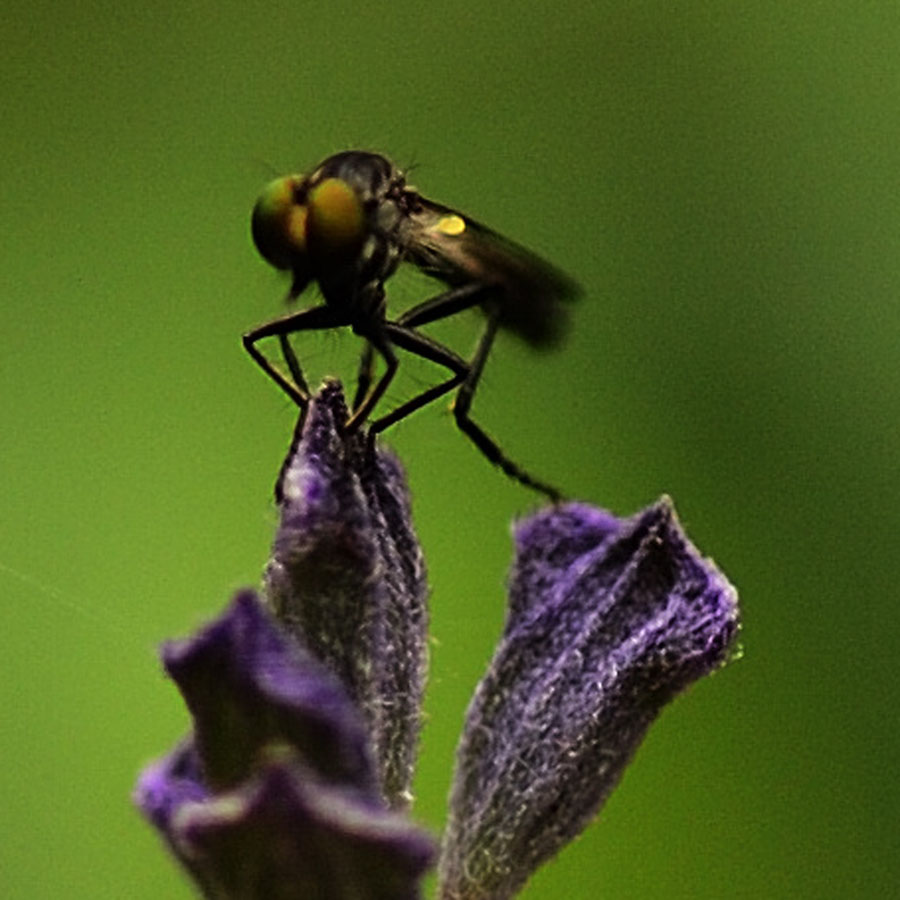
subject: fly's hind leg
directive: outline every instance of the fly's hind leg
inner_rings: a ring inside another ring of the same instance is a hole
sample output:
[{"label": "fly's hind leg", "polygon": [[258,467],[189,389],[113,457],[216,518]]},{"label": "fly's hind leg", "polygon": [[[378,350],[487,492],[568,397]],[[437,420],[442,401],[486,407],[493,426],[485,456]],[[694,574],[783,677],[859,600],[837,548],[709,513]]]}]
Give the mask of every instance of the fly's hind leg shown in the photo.
[{"label": "fly's hind leg", "polygon": [[469,411],[489,353],[499,326],[497,314],[492,311],[469,367],[469,371],[458,392],[453,407],[454,417],[458,426],[490,461],[499,467],[506,475],[526,486],[543,494],[554,503],[562,501],[562,494],[558,489],[534,477],[507,456],[495,441],[477,424],[470,418]]},{"label": "fly's hind leg", "polygon": [[507,476],[530,488],[543,494],[554,502],[560,502],[562,495],[556,488],[535,478],[508,457],[499,446],[469,415],[470,407],[498,328],[497,314],[489,308],[487,323],[471,362],[467,362],[445,346],[405,325],[394,323],[384,323],[385,332],[394,345],[450,369],[453,373],[449,379],[423,392],[372,423],[371,432],[377,433],[455,388],[459,389],[453,408],[455,420],[460,429],[492,463],[499,467]]}]

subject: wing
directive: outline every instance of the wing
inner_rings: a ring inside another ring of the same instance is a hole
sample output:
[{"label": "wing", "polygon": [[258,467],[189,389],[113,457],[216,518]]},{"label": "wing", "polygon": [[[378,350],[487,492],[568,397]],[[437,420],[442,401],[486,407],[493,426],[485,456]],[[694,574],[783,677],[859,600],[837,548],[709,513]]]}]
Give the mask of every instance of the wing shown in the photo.
[{"label": "wing", "polygon": [[536,347],[552,347],[563,335],[568,319],[566,304],[581,294],[578,285],[562,272],[521,246],[451,209],[418,197],[406,220],[404,239],[407,259],[426,272],[453,286],[476,282],[497,286],[500,306],[500,324]]}]

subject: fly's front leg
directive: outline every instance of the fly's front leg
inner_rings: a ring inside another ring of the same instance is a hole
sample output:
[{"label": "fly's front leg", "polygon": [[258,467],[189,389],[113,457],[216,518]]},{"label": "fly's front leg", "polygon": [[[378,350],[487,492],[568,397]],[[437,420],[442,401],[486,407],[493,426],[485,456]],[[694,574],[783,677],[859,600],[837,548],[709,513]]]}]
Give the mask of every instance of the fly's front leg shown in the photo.
[{"label": "fly's front leg", "polygon": [[[328,306],[319,306],[286,315],[266,323],[244,334],[242,340],[245,349],[261,369],[304,411],[309,404],[310,393],[298,361],[287,339],[289,335],[301,331],[326,329],[348,324],[343,320]],[[287,364],[293,380],[286,378],[265,356],[257,347],[257,343],[267,337],[278,337]]]},{"label": "fly's front leg", "polygon": [[356,392],[354,396],[352,407],[354,411],[360,406],[370,390],[373,375],[374,359],[374,352],[372,344],[367,340],[360,358],[360,362],[358,371]]},{"label": "fly's front leg", "polygon": [[279,334],[278,338],[283,357],[287,365],[295,386],[302,392],[309,395],[310,391],[307,383],[294,350],[290,342],[287,334]]}]

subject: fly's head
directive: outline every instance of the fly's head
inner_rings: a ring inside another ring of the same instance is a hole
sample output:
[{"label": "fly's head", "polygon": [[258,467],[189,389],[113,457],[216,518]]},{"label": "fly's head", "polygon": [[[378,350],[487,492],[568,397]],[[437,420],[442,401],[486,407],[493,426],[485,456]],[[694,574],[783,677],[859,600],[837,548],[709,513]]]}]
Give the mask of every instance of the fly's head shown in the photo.
[{"label": "fly's head", "polygon": [[292,274],[291,297],[297,297],[312,280],[318,280],[329,302],[354,303],[353,297],[364,286],[382,282],[392,274],[401,257],[397,239],[403,215],[398,199],[403,194],[404,180],[402,175],[386,158],[357,150],[333,155],[307,176],[293,175],[280,178],[267,185],[254,207],[251,224],[253,240],[259,252],[272,266]]}]

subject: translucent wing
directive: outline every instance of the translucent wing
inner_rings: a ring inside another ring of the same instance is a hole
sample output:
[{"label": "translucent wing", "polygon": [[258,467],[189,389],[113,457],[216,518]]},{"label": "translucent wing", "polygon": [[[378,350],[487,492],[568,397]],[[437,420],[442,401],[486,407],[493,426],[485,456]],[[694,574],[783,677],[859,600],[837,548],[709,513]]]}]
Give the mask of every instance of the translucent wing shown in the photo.
[{"label": "translucent wing", "polygon": [[519,245],[449,208],[418,197],[418,202],[406,220],[404,239],[407,259],[426,272],[453,286],[476,282],[498,286],[497,299],[500,305],[500,324],[537,347],[550,347],[562,337],[568,318],[566,303],[581,294],[578,285],[562,272]]}]

